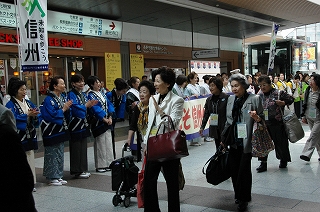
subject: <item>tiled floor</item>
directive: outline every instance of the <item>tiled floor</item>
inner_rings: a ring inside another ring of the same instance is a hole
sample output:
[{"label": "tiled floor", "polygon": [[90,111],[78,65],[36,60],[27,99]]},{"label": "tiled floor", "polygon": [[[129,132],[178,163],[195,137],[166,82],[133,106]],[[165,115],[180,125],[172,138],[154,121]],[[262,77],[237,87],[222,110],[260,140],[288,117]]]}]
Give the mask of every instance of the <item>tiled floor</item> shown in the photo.
[{"label": "tiled floor", "polygon": [[[260,164],[255,157],[252,161],[253,184],[252,187],[252,202],[249,203],[248,211],[261,212],[278,211],[285,212],[308,211],[320,212],[320,171],[317,152],[316,151],[310,162],[305,162],[298,158],[308,137],[310,132],[306,124],[304,126],[306,134],[305,138],[298,142],[290,145],[292,161],[286,169],[278,169],[279,162],[275,157],[274,151],[270,154],[268,164],[268,171],[263,173],[256,173],[255,168]],[[65,179],[68,180],[68,184],[64,186],[48,186],[42,174],[43,158],[40,153],[36,154],[37,180],[36,186],[37,190],[34,194],[36,205],[39,212],[56,211],[126,211],[144,211],[137,208],[136,198],[131,198],[131,205],[126,209],[122,204],[116,207],[112,203],[112,199],[115,193],[111,188],[111,173],[96,173],[95,170],[93,156],[93,147],[89,144],[88,151],[89,172],[93,175],[88,179],[74,179],[69,173],[69,153],[65,152]],[[217,186],[213,186],[207,183],[205,177],[201,171],[204,164],[209,157],[213,154],[215,149],[213,142],[205,142],[200,146],[189,146],[189,156],[182,159],[183,169],[186,180],[186,184],[184,190],[180,191],[181,211],[187,212],[232,211],[236,211],[236,206],[234,203],[234,195],[232,185],[230,179]],[[166,188],[162,175],[160,173],[159,180],[158,189],[161,211],[167,211]],[[124,141],[116,142],[117,154],[120,157],[122,146]],[[122,135],[121,139],[125,139],[125,135]],[[141,163],[136,164],[141,168]]]}]

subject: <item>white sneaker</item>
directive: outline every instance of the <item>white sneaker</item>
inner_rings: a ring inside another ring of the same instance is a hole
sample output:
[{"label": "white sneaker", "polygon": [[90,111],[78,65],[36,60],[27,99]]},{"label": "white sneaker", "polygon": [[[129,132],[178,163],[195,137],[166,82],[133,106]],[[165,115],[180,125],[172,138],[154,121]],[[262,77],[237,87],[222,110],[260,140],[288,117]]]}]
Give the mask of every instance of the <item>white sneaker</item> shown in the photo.
[{"label": "white sneaker", "polygon": [[207,138],[206,136],[205,141],[210,142],[214,140],[214,138],[208,137]]},{"label": "white sneaker", "polygon": [[33,191],[34,192],[38,191],[37,190],[34,186]]},{"label": "white sneaker", "polygon": [[100,168],[96,169],[96,172],[102,173],[108,171],[104,168]]},{"label": "white sneaker", "polygon": [[59,180],[55,179],[53,181],[52,179],[49,183],[49,185],[60,186],[62,185],[61,181],[60,183]]},{"label": "white sneaker", "polygon": [[67,184],[67,181],[60,178],[60,179],[57,180],[63,185]]},{"label": "white sneaker", "polygon": [[86,172],[82,172],[81,174],[77,175],[76,176],[76,177],[81,179],[85,179],[89,178],[91,174]]}]

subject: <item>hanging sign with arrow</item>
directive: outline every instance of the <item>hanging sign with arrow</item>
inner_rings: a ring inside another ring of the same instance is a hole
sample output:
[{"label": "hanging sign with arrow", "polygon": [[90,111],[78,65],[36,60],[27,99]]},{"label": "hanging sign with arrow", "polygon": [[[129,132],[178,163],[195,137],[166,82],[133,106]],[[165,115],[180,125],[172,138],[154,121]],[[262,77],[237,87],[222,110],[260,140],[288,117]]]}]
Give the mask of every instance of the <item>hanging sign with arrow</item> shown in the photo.
[{"label": "hanging sign with arrow", "polygon": [[192,59],[196,59],[209,58],[218,58],[219,56],[219,52],[220,52],[219,48],[216,48],[212,49],[204,50],[192,51]]},{"label": "hanging sign with arrow", "polygon": [[70,34],[84,35],[102,37],[116,39],[121,39],[122,35],[122,22],[104,19],[90,17],[86,16],[70,14],[48,10],[48,31]]}]

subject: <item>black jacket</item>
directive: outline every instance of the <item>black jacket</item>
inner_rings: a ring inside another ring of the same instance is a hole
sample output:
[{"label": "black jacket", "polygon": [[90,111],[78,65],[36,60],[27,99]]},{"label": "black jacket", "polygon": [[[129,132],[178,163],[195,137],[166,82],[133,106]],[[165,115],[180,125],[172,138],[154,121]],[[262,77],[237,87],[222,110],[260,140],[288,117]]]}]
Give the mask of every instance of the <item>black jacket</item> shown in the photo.
[{"label": "black jacket", "polygon": [[139,101],[139,100],[132,92],[128,92],[126,95],[126,112],[128,113],[129,119],[129,123],[131,123],[132,113],[133,113],[133,109],[131,109],[131,106],[133,102]]},{"label": "black jacket", "polygon": [[[218,98],[215,98],[213,95],[207,98],[205,105],[205,109],[204,116],[202,122],[201,129],[204,129],[207,123],[211,113],[217,113],[218,115],[218,126],[210,126],[209,131],[209,136],[214,138],[216,139],[220,139],[220,135],[223,130],[225,126],[226,120],[226,107],[228,100],[229,95],[225,93],[221,92]],[[217,103],[217,111],[212,111],[214,110],[213,106]]]}]

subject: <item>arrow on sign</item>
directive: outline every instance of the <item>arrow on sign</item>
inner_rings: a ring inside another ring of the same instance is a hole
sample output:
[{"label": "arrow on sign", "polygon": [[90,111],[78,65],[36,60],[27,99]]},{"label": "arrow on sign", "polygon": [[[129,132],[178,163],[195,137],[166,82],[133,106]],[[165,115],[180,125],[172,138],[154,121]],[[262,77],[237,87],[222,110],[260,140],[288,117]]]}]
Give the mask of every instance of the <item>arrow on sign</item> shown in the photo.
[{"label": "arrow on sign", "polygon": [[115,27],[115,26],[114,22],[111,22],[113,23],[108,26],[112,28],[111,29],[112,31]]},{"label": "arrow on sign", "polygon": [[217,48],[213,49],[201,50],[196,51],[192,51],[192,55],[193,59],[206,58],[218,58],[219,56],[219,48]]}]

